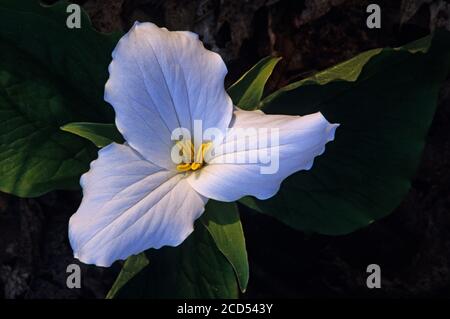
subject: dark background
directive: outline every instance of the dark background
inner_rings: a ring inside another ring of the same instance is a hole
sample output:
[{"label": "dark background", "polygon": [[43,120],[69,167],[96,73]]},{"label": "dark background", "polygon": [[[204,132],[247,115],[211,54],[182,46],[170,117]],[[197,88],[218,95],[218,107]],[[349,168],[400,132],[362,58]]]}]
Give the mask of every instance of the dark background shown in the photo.
[{"label": "dark background", "polygon": [[[357,297],[448,297],[450,293],[450,142],[449,138],[450,112],[450,80],[442,88],[435,118],[430,129],[420,167],[413,181],[411,190],[402,203],[391,215],[367,227],[349,235],[333,237],[297,232],[269,217],[253,213],[242,206],[242,217],[249,255],[251,274],[248,291],[243,297],[316,297],[320,296]],[[426,35],[437,27],[450,28],[450,3],[442,0],[365,1],[361,0],[238,0],[108,0],[75,1],[84,6],[96,28],[101,31],[127,30],[135,20],[153,22],[173,30],[189,30],[199,33],[206,46],[220,53],[229,67],[228,84],[232,83],[250,66],[266,55],[278,55],[284,57],[266,88],[268,92],[349,58],[367,49],[385,46],[398,46]],[[69,290],[66,286],[66,266],[75,262],[67,237],[68,220],[76,210],[81,198],[78,192],[57,191],[36,199],[20,199],[0,192],[0,298],[103,298],[120,270],[120,262],[108,269],[80,264],[82,268],[82,288]],[[369,3],[380,4],[382,12],[382,28],[370,31],[366,26],[366,8]],[[380,264],[382,271],[382,288],[373,290],[366,288],[366,266],[373,263]]]}]

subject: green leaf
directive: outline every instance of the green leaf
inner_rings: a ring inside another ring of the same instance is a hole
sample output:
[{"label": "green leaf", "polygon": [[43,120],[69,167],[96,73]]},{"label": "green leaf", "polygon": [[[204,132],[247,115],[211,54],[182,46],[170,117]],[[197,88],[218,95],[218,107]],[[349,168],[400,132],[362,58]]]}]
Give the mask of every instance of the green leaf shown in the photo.
[{"label": "green leaf", "polygon": [[176,298],[180,299],[191,298],[238,298],[238,286],[235,274],[231,265],[224,256],[217,248],[211,236],[203,224],[197,222],[194,232],[179,247],[164,247],[158,250],[150,250],[138,256],[130,257],[125,264],[117,280],[108,294],[107,298]]},{"label": "green leaf", "polygon": [[95,158],[96,148],[87,141],[70,133],[61,131],[60,127],[69,122],[113,122],[113,111],[103,100],[103,88],[107,78],[107,68],[111,59],[110,55],[117,40],[117,36],[102,35],[93,30],[86,15],[82,14],[81,29],[69,29],[66,25],[66,1],[62,1],[51,7],[44,7],[34,0],[1,0],[0,5],[0,190],[20,196],[36,196],[55,189],[78,187],[79,176],[88,169],[90,161]]},{"label": "green leaf", "polygon": [[254,110],[259,108],[265,85],[273,70],[276,65],[282,58],[277,57],[266,57],[260,61],[248,71],[227,90],[232,99],[234,104],[245,110]]},{"label": "green leaf", "polygon": [[84,138],[90,141],[100,148],[108,145],[113,142],[119,143],[123,143],[124,139],[114,124],[93,123],[79,122],[74,123],[70,123],[61,127],[61,130],[66,131]]},{"label": "green leaf", "polygon": [[325,153],[317,158],[311,170],[298,172],[286,179],[277,195],[265,202],[246,197],[245,201],[253,200],[251,205],[297,229],[333,235],[348,233],[366,225],[388,214],[397,207],[408,191],[420,159],[426,135],[435,111],[439,89],[448,72],[450,60],[450,33],[439,32],[433,39],[422,39],[403,49],[393,49],[373,50],[362,54],[338,66],[322,72],[312,77],[286,87],[263,100],[263,110],[268,113],[275,113],[304,115],[320,111],[330,122],[342,124],[336,131],[335,141],[327,144]]},{"label": "green leaf", "polygon": [[[362,53],[349,60],[336,65],[322,72],[320,72],[308,78],[291,84],[282,89],[284,91],[297,89],[298,87],[309,84],[318,84],[323,85],[330,82],[341,81],[353,82],[357,80],[361,73],[364,66],[375,56],[381,53],[384,49],[374,49]],[[281,92],[281,90],[270,96],[265,102],[266,105],[269,100]]]},{"label": "green leaf", "polygon": [[206,227],[213,238],[218,248],[232,265],[235,272],[242,292],[246,290],[249,278],[249,267],[244,235],[237,206],[234,202],[230,203],[209,200],[204,214],[202,215],[201,220]]}]

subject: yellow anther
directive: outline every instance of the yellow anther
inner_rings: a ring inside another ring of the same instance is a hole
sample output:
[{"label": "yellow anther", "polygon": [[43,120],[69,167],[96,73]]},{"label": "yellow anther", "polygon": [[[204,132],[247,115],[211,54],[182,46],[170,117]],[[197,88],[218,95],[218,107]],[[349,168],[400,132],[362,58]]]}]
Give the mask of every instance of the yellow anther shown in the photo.
[{"label": "yellow anther", "polygon": [[[211,145],[211,142],[203,143],[195,154],[194,149],[194,144],[190,141],[178,141],[176,145],[180,148],[180,154],[183,158],[182,163],[177,165],[176,169],[181,172],[185,172],[190,170],[195,171],[201,168],[204,164],[205,154]],[[195,157],[195,161],[193,163],[192,161]]]},{"label": "yellow anther", "polygon": [[191,168],[191,164],[189,163],[185,163],[177,165],[177,167],[176,167],[178,171],[182,172],[189,171]]},{"label": "yellow anther", "polygon": [[194,163],[196,162],[192,163],[190,169],[191,167],[191,170],[195,171],[199,169],[204,164],[200,163]]}]

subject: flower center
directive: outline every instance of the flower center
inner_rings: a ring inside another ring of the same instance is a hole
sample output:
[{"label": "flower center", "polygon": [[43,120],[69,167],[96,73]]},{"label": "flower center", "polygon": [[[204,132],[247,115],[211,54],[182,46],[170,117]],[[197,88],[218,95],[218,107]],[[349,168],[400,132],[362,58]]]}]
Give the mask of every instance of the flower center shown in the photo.
[{"label": "flower center", "polygon": [[202,143],[198,149],[196,153],[194,145],[191,141],[179,141],[175,143],[179,149],[180,154],[182,157],[182,162],[176,166],[177,171],[182,172],[191,171],[189,170],[195,171],[201,168],[205,163],[204,161],[205,157],[205,152],[209,149],[212,144],[211,142]]}]

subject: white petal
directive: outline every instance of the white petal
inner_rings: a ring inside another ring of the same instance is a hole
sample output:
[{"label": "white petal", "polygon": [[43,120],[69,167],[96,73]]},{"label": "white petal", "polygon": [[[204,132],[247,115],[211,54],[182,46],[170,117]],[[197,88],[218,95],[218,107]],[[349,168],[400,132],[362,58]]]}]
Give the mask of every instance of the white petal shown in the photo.
[{"label": "white petal", "polygon": [[83,200],[77,212],[71,217],[69,225],[69,238],[76,258],[85,263],[106,266],[119,259],[124,259],[133,254],[137,254],[149,248],[159,248],[166,245],[171,246],[178,246],[193,230],[193,223],[203,212],[207,199],[194,191],[183,176],[163,169],[143,159],[140,155],[127,145],[119,145],[114,143],[100,150],[98,159],[92,163],[90,171],[82,176],[81,182],[83,189]]},{"label": "white petal", "polygon": [[[299,170],[307,170],[311,168],[314,158],[324,152],[326,143],[334,139],[334,135],[337,124],[331,124],[319,113],[304,116],[272,115],[266,115],[259,111],[250,111],[236,110],[231,124],[234,130],[241,128],[268,129],[278,128],[279,136],[279,144],[269,142],[264,148],[261,144],[252,145],[248,143],[242,146],[238,143],[243,138],[237,138],[236,132],[230,132],[224,140],[224,151],[217,154],[205,167],[189,176],[188,181],[194,189],[204,196],[221,201],[234,201],[244,196],[251,195],[261,199],[266,199],[276,194],[282,181],[288,176]],[[238,157],[246,159],[246,163],[230,163],[229,159]],[[264,163],[260,161],[261,157],[271,153],[271,163]],[[248,159],[256,154],[257,161],[248,164]],[[278,152],[278,170],[276,163],[276,152]]]},{"label": "white petal", "polygon": [[120,40],[113,53],[113,60],[109,67],[110,77],[105,87],[105,99],[114,107],[116,114],[116,125],[129,144],[147,159],[164,168],[173,168],[174,163],[170,160],[170,150],[173,145],[171,134],[174,129],[181,127],[192,131],[194,120],[202,120],[204,130],[213,127],[224,131],[232,118],[232,103],[224,88],[224,78],[227,72],[226,66],[219,55],[206,49],[195,34],[188,32],[171,32],[164,28],[159,28],[151,23],[135,23],[131,30]]}]

